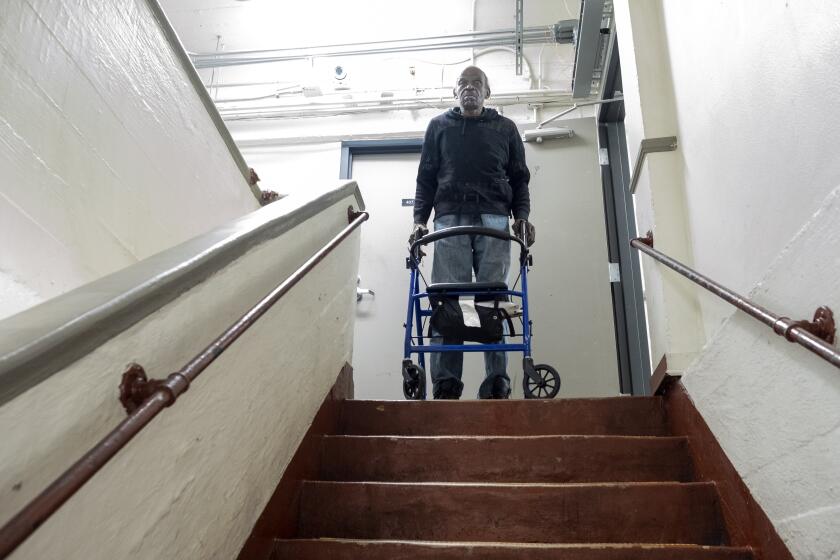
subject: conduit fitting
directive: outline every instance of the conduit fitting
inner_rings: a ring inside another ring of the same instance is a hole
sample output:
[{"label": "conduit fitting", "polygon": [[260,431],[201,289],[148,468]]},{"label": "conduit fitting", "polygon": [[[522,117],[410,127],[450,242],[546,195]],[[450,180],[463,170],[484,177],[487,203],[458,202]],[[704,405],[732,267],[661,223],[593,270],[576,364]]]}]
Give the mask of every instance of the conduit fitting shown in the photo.
[{"label": "conduit fitting", "polygon": [[367,214],[363,211],[356,211],[352,205],[347,207],[347,211],[348,223],[351,223],[362,215],[366,215],[365,220],[367,220]]},{"label": "conduit fitting", "polygon": [[654,239],[653,235],[652,230],[648,230],[645,237],[639,237],[634,240],[653,248],[654,244]]},{"label": "conduit fitting", "polygon": [[836,328],[832,310],[826,306],[820,306],[815,312],[812,321],[804,320],[794,321],[787,317],[781,317],[774,322],[773,327],[774,332],[791,342],[797,342],[792,332],[794,328],[802,329],[817,338],[824,341],[830,345],[834,345],[836,336]]},{"label": "conduit fitting", "polygon": [[167,397],[166,407],[171,406],[179,396],[188,390],[190,382],[184,375],[179,372],[172,373],[165,380],[155,379],[149,379],[143,367],[136,363],[131,363],[123,374],[119,389],[119,399],[128,414],[132,414],[136,410],[148,399],[159,391],[163,392]]}]

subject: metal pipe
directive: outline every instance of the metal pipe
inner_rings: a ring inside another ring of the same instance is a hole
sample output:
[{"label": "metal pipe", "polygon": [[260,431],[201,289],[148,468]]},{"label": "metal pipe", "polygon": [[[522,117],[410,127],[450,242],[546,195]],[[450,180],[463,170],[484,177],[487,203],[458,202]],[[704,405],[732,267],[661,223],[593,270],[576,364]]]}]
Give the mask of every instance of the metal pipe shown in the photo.
[{"label": "metal pipe", "polygon": [[[303,118],[382,112],[401,110],[407,110],[438,109],[450,107],[452,103],[447,99],[439,99],[434,101],[411,103],[395,103],[359,106],[346,106],[338,107],[334,106],[318,107],[307,109],[276,109],[267,111],[222,112],[223,120],[228,121],[243,121],[261,119]],[[506,106],[526,103],[534,101],[553,102],[544,97],[534,99],[527,96],[496,101],[494,106]],[[559,102],[563,100],[555,100]]]},{"label": "metal pipe", "polygon": [[166,407],[171,406],[196,378],[257,320],[369,217],[368,212],[361,212],[348,225],[290,276],[260,301],[182,368],[168,377],[159,388],[155,391],[109,433],[0,529],[0,558],[5,558],[9,555],[72,496]]},{"label": "metal pipe", "polygon": [[637,238],[630,241],[632,246],[665,265],[761,322],[770,327],[776,334],[801,345],[836,367],[840,369],[840,353],[827,342],[809,332],[804,327],[805,322],[779,316],[770,311],[670,257],[652,247],[652,238],[645,239]]},{"label": "metal pipe", "polygon": [[[517,54],[515,48],[504,46],[491,46],[474,53],[474,59],[488,53],[501,51],[510,52],[516,56]],[[530,61],[524,55],[521,57],[528,69],[529,77],[528,75],[529,82],[529,86],[532,90],[534,87],[534,75]]]},{"label": "metal pipe", "polygon": [[[361,47],[376,45],[401,45],[405,43],[426,43],[434,41],[461,40],[467,38],[498,37],[506,39],[510,37],[512,42],[512,37],[516,34],[516,29],[504,29],[500,30],[474,31],[445,35],[426,37],[345,43],[271,49],[241,50],[226,51],[222,53],[211,52],[207,53],[188,53],[193,60],[235,57],[243,55],[278,53],[300,50],[311,51],[321,49],[335,49]],[[523,34],[531,36],[539,35],[554,40],[553,26],[535,26],[523,29]]]},{"label": "metal pipe", "polygon": [[[223,117],[227,121],[265,118],[287,118],[389,111],[396,110],[412,110],[428,108],[442,108],[451,105],[450,97],[441,95],[432,97],[378,98],[369,100],[312,102],[303,104],[274,105],[239,108],[219,109]],[[523,90],[519,92],[510,92],[492,96],[494,105],[502,106],[534,102],[549,103],[566,102],[570,97],[570,92],[561,90]]]},{"label": "metal pipe", "polygon": [[[510,35],[515,33],[515,28],[480,31],[470,31],[462,33],[405,39],[394,39],[322,45],[314,46],[281,48],[271,49],[239,50],[225,51],[223,55],[234,55],[279,52],[290,50],[329,48],[352,47],[370,45],[379,45],[393,43],[400,43],[426,41],[493,35]],[[548,34],[553,34],[552,26],[535,26],[524,29],[525,33],[533,33],[539,31]],[[217,56],[217,53],[211,52],[201,53],[187,52],[192,58]]]},{"label": "metal pipe", "polygon": [[[306,59],[318,57],[355,56],[396,53],[469,48],[485,46],[505,46],[512,43],[514,36],[511,32],[510,37],[483,37],[447,42],[416,44],[400,44],[389,46],[356,49],[330,50],[332,47],[295,48],[270,51],[256,51],[252,54],[266,54],[266,56],[244,56],[229,52],[217,55],[209,54],[193,55],[193,63],[196,68],[209,68],[223,66],[255,64]],[[535,44],[555,41],[553,33],[544,29],[537,29],[523,34],[523,44]],[[417,40],[405,40],[394,43],[404,43]],[[346,47],[358,46],[357,43]],[[271,52],[279,54],[267,55]]]},{"label": "metal pipe", "polygon": [[571,107],[557,114],[552,116],[538,124],[537,129],[541,128],[545,125],[583,106],[587,106],[594,105],[611,103],[621,101],[623,101],[623,95],[610,99],[576,103]]},{"label": "metal pipe", "polygon": [[[269,57],[219,59],[206,62],[197,59],[194,63],[196,68],[200,69],[218,67],[285,62],[297,60],[308,60],[319,57],[324,58],[336,57],[359,56],[381,54],[394,54],[453,49],[462,49],[495,46],[502,46],[498,40],[492,39],[485,39],[448,44],[444,46],[433,44],[429,45],[397,47],[367,50],[314,53],[305,51],[300,53]],[[523,39],[523,44],[538,44],[546,41],[542,38],[533,38],[527,37]]]}]

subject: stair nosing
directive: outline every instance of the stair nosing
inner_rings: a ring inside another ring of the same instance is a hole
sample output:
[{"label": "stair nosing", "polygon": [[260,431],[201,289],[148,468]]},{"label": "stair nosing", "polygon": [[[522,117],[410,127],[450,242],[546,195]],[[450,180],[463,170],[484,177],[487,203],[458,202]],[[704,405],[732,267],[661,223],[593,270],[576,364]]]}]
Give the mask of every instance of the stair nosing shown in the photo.
[{"label": "stair nosing", "polygon": [[602,488],[651,487],[660,487],[671,486],[684,488],[689,487],[701,487],[716,488],[717,484],[712,481],[690,481],[686,482],[674,481],[642,481],[620,482],[595,482],[561,483],[517,482],[463,482],[419,481],[415,482],[395,481],[340,481],[313,479],[307,479],[300,481],[304,484],[311,483],[329,485],[364,485],[428,487],[439,487],[488,488],[566,488],[595,487]]},{"label": "stair nosing", "polygon": [[562,549],[577,548],[606,548],[623,549],[627,548],[672,549],[693,549],[728,550],[746,552],[754,552],[751,547],[721,545],[707,545],[692,543],[655,543],[645,542],[637,543],[589,542],[567,543],[543,543],[508,541],[440,541],[418,540],[388,539],[354,539],[330,537],[320,538],[275,538],[274,543],[291,543],[296,542],[319,543],[337,543],[373,545],[406,545],[439,547],[454,546],[476,546],[489,547],[554,548]]},{"label": "stair nosing", "polygon": [[459,435],[455,434],[437,435],[412,435],[390,434],[322,434],[321,439],[377,439],[400,440],[488,440],[492,439],[501,440],[533,440],[556,439],[617,439],[635,441],[639,440],[662,441],[688,441],[688,437],[667,435],[663,436],[650,435],[596,434],[591,435],[583,434],[554,434],[532,435]]}]

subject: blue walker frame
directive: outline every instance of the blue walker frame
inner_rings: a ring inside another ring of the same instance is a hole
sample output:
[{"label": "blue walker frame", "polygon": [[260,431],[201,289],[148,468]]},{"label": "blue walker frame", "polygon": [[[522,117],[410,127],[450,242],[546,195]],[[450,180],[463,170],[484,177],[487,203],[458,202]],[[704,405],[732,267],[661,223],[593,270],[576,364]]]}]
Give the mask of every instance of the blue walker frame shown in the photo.
[{"label": "blue walker frame", "polygon": [[[437,352],[523,352],[523,372],[537,387],[546,380],[537,372],[542,368],[550,369],[556,379],[557,389],[549,398],[556,396],[560,382],[559,375],[552,367],[544,365],[534,366],[531,351],[531,323],[529,314],[527,277],[528,269],[534,262],[524,241],[524,230],[519,237],[500,230],[474,226],[457,226],[440,229],[426,235],[412,243],[405,263],[410,270],[410,282],[405,327],[403,367],[404,382],[408,381],[406,367],[413,367],[411,360],[412,355],[417,354],[420,367],[419,375],[423,376],[421,393],[416,397],[419,401],[425,398],[425,354]],[[422,303],[429,300],[429,291],[421,291],[419,265],[422,258],[419,254],[420,247],[456,235],[484,235],[517,243],[521,247],[519,257],[521,290],[512,289],[487,291],[477,290],[446,290],[446,296],[471,296],[492,294],[498,296],[518,297],[521,301],[522,313],[522,328],[521,343],[428,344],[424,344],[423,319],[432,315],[431,305],[424,309]],[[529,395],[526,388],[526,398],[537,398]],[[411,335],[416,326],[416,335]],[[524,386],[527,380],[523,380]]]}]

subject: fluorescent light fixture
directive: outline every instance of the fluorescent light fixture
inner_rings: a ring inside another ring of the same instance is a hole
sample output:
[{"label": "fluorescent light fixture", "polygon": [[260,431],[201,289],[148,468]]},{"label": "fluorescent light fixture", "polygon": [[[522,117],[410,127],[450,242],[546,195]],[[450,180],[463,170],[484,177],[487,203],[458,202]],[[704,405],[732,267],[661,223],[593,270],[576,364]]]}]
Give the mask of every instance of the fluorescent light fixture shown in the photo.
[{"label": "fluorescent light fixture", "polygon": [[560,128],[547,128],[526,130],[523,135],[523,141],[541,143],[546,139],[561,138],[572,138],[574,135],[574,130],[566,127]]}]

